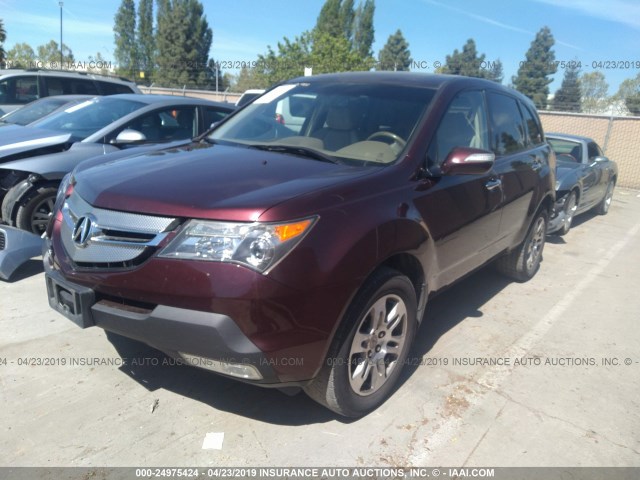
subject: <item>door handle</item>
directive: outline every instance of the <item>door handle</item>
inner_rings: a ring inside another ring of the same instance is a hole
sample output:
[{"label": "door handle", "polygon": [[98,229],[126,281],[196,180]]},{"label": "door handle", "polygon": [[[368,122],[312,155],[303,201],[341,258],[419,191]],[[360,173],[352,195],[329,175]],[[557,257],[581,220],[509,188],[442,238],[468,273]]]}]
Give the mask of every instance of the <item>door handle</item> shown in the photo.
[{"label": "door handle", "polygon": [[502,183],[500,179],[493,179],[488,181],[484,186],[488,189],[486,190],[492,191],[496,189],[501,187]]}]

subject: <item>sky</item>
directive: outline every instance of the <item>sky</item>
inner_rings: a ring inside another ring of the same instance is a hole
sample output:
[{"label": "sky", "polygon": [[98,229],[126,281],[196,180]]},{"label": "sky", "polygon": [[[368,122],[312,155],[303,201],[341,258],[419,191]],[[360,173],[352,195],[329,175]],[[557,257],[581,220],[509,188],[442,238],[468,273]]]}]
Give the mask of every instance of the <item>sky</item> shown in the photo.
[{"label": "sky", "polygon": [[[408,43],[414,63],[413,70],[432,73],[436,62],[445,63],[445,57],[456,49],[461,50],[467,39],[474,38],[479,53],[485,53],[488,64],[498,58],[502,61],[505,75],[504,84],[509,84],[536,33],[544,26],[549,26],[556,41],[554,48],[557,61],[580,61],[583,72],[602,71],[609,85],[609,94],[614,94],[624,79],[634,77],[640,73],[640,1],[631,0],[375,0],[375,41],[373,47],[375,56],[397,29],[401,29]],[[210,56],[226,65],[253,61],[270,46],[275,47],[285,36],[292,39],[314,26],[324,0],[201,0],[210,26],[214,32]],[[122,0],[102,0],[98,2],[83,0],[63,0],[63,40],[72,50],[76,60],[87,60],[99,52],[105,60],[113,60],[114,41],[113,19]],[[26,42],[34,48],[52,39],[60,41],[60,9],[58,0],[0,0],[0,14],[8,36],[3,47],[8,50],[16,43]],[[552,93],[561,85],[563,71],[560,67],[551,86]]]}]

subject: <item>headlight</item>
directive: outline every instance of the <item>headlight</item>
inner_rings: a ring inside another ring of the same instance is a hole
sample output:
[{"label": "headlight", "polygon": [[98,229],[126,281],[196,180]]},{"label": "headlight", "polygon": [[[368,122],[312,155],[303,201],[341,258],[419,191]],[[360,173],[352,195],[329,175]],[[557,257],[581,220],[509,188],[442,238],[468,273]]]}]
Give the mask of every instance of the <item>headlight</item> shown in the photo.
[{"label": "headlight", "polygon": [[309,218],[293,222],[273,224],[265,223],[239,223],[196,220],[190,220],[181,231],[160,253],[159,257],[207,261],[237,263],[247,266],[260,272],[264,272],[275,265],[287,255],[305,236],[318,218]]},{"label": "headlight", "polygon": [[63,201],[70,196],[73,190],[72,173],[67,173],[63,178],[60,184],[56,194],[56,200],[54,206],[53,214],[59,210],[62,206]]}]

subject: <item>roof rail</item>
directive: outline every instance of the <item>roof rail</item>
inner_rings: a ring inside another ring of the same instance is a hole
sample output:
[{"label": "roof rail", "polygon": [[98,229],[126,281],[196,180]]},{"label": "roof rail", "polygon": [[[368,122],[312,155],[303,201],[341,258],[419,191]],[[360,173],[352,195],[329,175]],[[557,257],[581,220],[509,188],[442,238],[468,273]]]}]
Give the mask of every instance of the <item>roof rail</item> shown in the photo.
[{"label": "roof rail", "polygon": [[29,72],[51,72],[66,73],[82,75],[93,75],[117,79],[128,82],[134,83],[128,78],[116,75],[106,74],[95,72],[79,71],[75,70],[61,69],[55,69],[33,68],[28,68],[26,69],[17,69]]}]

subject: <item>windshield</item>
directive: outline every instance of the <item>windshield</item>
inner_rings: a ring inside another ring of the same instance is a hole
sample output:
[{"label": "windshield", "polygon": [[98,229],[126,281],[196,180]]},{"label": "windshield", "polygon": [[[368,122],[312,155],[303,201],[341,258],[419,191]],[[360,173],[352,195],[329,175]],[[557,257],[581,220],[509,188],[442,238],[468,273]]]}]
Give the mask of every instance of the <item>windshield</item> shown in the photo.
[{"label": "windshield", "polygon": [[53,99],[45,98],[46,99],[37,100],[14,111],[9,113],[0,119],[2,122],[20,125],[24,126],[46,116],[63,105],[69,103],[69,100],[62,98],[57,98]]},{"label": "windshield", "polygon": [[68,108],[31,124],[30,126],[66,132],[71,133],[74,138],[82,140],[115,121],[145,106],[145,103],[110,97],[95,98]]},{"label": "windshield", "polygon": [[368,83],[302,83],[281,85],[263,95],[211,133],[208,139],[221,143],[230,143],[300,155],[311,152],[342,162],[356,164],[389,164],[398,159],[434,95],[434,90],[422,88]]}]

